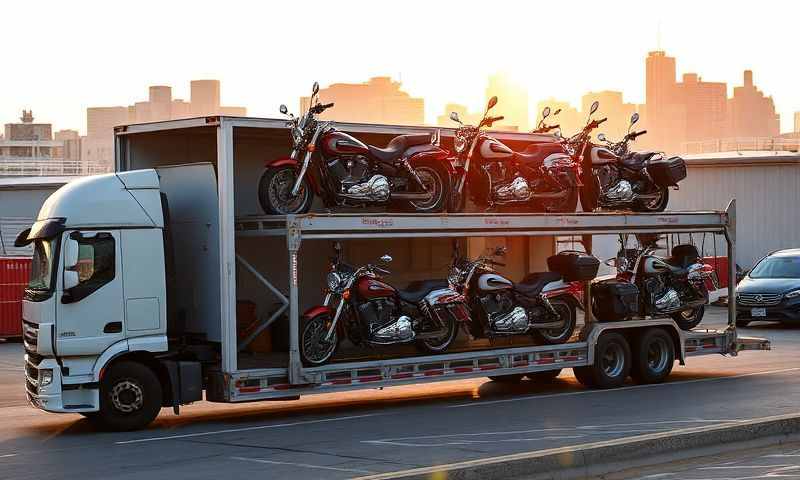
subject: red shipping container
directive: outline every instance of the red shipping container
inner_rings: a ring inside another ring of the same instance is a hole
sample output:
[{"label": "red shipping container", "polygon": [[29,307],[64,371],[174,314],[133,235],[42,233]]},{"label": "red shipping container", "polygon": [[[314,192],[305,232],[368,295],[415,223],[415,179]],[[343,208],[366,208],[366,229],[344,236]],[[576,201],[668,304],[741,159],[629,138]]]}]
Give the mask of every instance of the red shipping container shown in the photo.
[{"label": "red shipping container", "polygon": [[717,275],[718,283],[719,288],[727,288],[728,284],[728,256],[719,256],[717,257],[704,257],[703,259],[705,263],[714,267],[714,271]]},{"label": "red shipping container", "polygon": [[31,259],[26,257],[0,257],[0,338],[17,337],[22,336],[22,302],[24,290],[29,280],[31,264]]}]

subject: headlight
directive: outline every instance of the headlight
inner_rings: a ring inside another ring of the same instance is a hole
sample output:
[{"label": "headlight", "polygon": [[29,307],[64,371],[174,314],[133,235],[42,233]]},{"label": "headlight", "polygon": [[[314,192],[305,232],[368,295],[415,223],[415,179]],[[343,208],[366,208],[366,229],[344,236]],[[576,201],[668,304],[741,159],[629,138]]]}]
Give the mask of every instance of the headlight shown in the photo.
[{"label": "headlight", "polygon": [[800,297],[800,289],[798,289],[785,294],[784,296],[786,299],[790,299]]},{"label": "headlight", "polygon": [[43,387],[51,384],[53,379],[53,369],[40,369],[39,374],[38,383],[40,387]]},{"label": "headlight", "polygon": [[292,130],[292,135],[295,146],[300,145],[302,145],[303,141],[303,132],[300,128],[296,127],[295,126]]},{"label": "headlight", "polygon": [[344,278],[340,274],[336,272],[330,272],[327,277],[327,283],[328,289],[332,292],[336,292],[340,289],[344,282]]},{"label": "headlight", "polygon": [[466,150],[467,146],[467,141],[465,137],[461,136],[456,136],[454,142],[454,146],[457,153],[462,153]]}]

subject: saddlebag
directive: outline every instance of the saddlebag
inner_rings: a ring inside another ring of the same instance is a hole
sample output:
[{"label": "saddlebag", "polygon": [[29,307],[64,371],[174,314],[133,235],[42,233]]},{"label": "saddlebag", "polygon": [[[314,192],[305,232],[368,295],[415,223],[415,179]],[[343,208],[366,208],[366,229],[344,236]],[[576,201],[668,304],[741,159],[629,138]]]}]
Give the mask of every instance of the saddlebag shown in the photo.
[{"label": "saddlebag", "polygon": [[636,285],[631,283],[614,281],[604,281],[592,285],[591,292],[593,303],[593,312],[596,318],[602,322],[626,320],[638,313],[638,305],[639,291]]},{"label": "saddlebag", "polygon": [[678,183],[687,177],[687,173],[685,161],[681,157],[675,156],[665,159],[651,160],[648,164],[647,171],[656,185],[663,187],[670,186],[678,186]]},{"label": "saddlebag", "polygon": [[598,259],[593,256],[575,252],[563,252],[547,258],[548,268],[551,272],[559,273],[563,278],[565,282],[580,281],[590,281],[596,277],[600,263]]}]

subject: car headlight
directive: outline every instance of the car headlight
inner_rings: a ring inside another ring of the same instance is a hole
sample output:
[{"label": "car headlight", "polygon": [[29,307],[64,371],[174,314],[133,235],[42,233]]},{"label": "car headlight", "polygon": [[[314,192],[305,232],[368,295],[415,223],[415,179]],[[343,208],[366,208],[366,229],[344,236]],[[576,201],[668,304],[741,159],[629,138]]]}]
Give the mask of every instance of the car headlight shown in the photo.
[{"label": "car headlight", "polygon": [[785,294],[784,297],[784,298],[789,299],[800,297],[800,289],[798,289]]},{"label": "car headlight", "polygon": [[465,137],[461,136],[456,136],[454,140],[454,147],[457,153],[462,153],[466,150],[467,146],[467,141]]},{"label": "car headlight", "polygon": [[51,384],[53,379],[53,369],[40,369],[39,372],[38,384],[41,387],[47,386]]}]

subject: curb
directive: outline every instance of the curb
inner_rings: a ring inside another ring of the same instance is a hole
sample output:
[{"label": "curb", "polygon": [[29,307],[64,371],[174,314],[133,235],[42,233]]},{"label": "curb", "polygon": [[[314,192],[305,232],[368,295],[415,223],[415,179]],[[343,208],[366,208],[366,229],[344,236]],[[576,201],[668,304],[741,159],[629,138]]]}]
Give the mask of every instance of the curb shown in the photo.
[{"label": "curb", "polygon": [[722,452],[786,442],[800,439],[800,414],[788,414],[743,421],[725,423],[720,425],[689,428],[660,433],[642,435],[620,439],[481,459],[360,477],[353,480],[382,480],[389,479],[422,480],[440,479],[455,480],[479,480],[522,478],[533,480],[582,478],[588,476],[617,472],[622,470],[708,455]]}]

